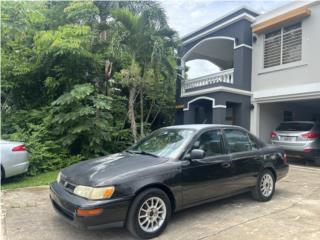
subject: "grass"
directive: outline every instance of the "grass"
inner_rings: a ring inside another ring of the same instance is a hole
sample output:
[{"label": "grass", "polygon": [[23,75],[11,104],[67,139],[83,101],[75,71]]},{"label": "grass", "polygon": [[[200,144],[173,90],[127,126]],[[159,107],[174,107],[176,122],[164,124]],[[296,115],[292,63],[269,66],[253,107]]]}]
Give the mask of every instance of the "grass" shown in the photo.
[{"label": "grass", "polygon": [[1,188],[2,190],[19,188],[37,186],[43,185],[47,185],[49,184],[55,180],[58,174],[59,170],[55,170],[57,171],[53,171],[40,174],[36,176],[25,176],[25,175],[13,177],[6,179],[4,179],[1,183]]}]

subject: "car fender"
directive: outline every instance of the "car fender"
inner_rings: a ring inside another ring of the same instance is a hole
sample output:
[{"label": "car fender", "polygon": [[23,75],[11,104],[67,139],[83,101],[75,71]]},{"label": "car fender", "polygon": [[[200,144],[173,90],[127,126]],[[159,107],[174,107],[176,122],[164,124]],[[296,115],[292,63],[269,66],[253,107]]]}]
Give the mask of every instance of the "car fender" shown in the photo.
[{"label": "car fender", "polygon": [[177,182],[180,183],[181,175],[181,171],[177,171],[177,169],[174,169],[168,172],[162,171],[157,174],[144,175],[134,181],[130,185],[131,189],[131,195],[135,198],[138,194],[146,189],[155,187],[159,188],[165,191],[169,197],[172,203],[175,210],[180,209],[182,204],[182,193],[181,188],[182,190],[181,184],[177,184]]}]

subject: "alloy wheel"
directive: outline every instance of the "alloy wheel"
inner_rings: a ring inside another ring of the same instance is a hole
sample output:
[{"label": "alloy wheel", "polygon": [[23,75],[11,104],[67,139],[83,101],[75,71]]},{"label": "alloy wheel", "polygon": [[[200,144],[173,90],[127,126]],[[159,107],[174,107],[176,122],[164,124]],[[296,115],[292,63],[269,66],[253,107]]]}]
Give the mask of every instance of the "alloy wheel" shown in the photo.
[{"label": "alloy wheel", "polygon": [[141,207],[138,214],[138,222],[141,229],[146,232],[151,233],[156,231],[160,229],[165,221],[167,212],[165,203],[161,198],[157,197],[151,197],[147,199],[146,199],[141,206]]},{"label": "alloy wheel", "polygon": [[261,179],[260,186],[261,193],[264,197],[268,197],[272,194],[273,190],[274,182],[272,176],[269,174],[267,173],[263,175]]}]

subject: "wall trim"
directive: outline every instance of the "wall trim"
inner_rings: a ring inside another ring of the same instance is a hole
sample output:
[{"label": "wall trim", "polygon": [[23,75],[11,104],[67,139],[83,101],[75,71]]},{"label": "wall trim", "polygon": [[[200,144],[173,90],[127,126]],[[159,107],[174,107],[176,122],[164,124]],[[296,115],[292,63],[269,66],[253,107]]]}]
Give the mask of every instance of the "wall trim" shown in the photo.
[{"label": "wall trim", "polygon": [[[234,23],[242,19],[245,19],[251,22],[252,22],[256,19],[253,16],[247,13],[243,13],[227,21],[216,26],[189,39],[184,40],[182,43],[183,46],[190,42],[194,41],[200,38],[218,30]],[[202,29],[206,27],[203,27],[201,28],[195,32],[194,33],[201,30]],[[181,39],[186,38],[188,37],[184,37]],[[193,33],[189,34],[192,35]]]},{"label": "wall trim", "polygon": [[196,91],[181,93],[181,97],[195,96],[203,94],[212,93],[221,91],[222,92],[226,92],[231,93],[248,96],[252,96],[252,92],[250,91],[239,89],[222,86],[217,86],[219,87],[213,87],[200,90]]},{"label": "wall trim", "polygon": [[274,72],[282,71],[287,70],[294,68],[296,68],[308,66],[308,63],[307,63],[303,61],[299,61],[297,62],[290,63],[286,64],[283,64],[276,66],[268,68],[263,68],[256,74],[261,75],[266,74]]},{"label": "wall trim", "polygon": [[215,104],[215,99],[213,98],[208,97],[204,96],[200,96],[202,97],[198,97],[189,101],[188,100],[187,107],[188,108],[184,108],[183,111],[188,111],[191,103],[192,103],[199,100],[203,99],[212,101],[212,108],[214,108]]},{"label": "wall trim", "polygon": [[239,47],[244,47],[248,48],[252,50],[252,46],[250,46],[246,44],[241,44],[236,46],[235,45],[234,49],[241,48]]},{"label": "wall trim", "polygon": [[192,52],[195,48],[207,41],[218,39],[224,39],[228,40],[233,41],[233,48],[236,49],[243,47],[245,47],[252,50],[252,46],[251,46],[247,44],[242,44],[236,45],[235,40],[235,38],[224,36],[216,36],[212,37],[206,38],[200,41],[185,53],[182,58],[181,58],[183,62],[185,62],[185,58],[187,58]]},{"label": "wall trim", "polygon": [[214,108],[227,108],[226,105],[216,105],[214,106],[212,107]]}]

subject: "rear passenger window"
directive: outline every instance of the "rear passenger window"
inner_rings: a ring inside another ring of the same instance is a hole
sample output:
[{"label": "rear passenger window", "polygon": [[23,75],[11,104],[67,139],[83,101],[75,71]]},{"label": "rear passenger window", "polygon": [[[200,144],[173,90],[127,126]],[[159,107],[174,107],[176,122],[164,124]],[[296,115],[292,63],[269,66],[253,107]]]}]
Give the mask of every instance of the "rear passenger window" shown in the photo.
[{"label": "rear passenger window", "polygon": [[252,150],[251,144],[249,139],[248,134],[242,131],[234,129],[226,129],[225,131],[224,129],[225,136],[228,143],[230,153],[243,152]]},{"label": "rear passenger window", "polygon": [[223,146],[221,134],[219,130],[211,130],[202,134],[196,142],[194,148],[196,148],[204,150],[206,154],[206,157],[208,157],[223,154]]}]

